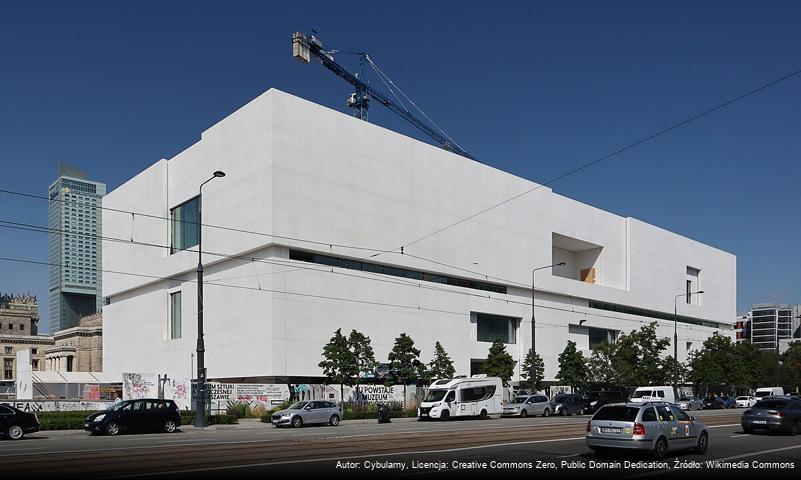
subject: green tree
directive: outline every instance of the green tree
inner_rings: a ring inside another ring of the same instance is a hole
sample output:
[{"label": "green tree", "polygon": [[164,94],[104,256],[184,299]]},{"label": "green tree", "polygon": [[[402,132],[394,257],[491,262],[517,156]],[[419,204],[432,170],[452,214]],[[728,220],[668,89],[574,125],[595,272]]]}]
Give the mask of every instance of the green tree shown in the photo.
[{"label": "green tree", "polygon": [[613,365],[613,361],[616,351],[616,343],[603,342],[594,349],[590,357],[587,361],[587,380],[589,384],[610,385],[617,385],[621,382],[619,376],[615,370]]},{"label": "green tree", "polygon": [[353,386],[353,378],[358,375],[358,366],[356,358],[351,349],[348,339],[341,334],[341,329],[337,329],[334,335],[329,342],[324,347],[322,356],[323,360],[317,365],[321,368],[329,383],[339,383],[341,388],[341,395],[340,399],[344,404],[344,389],[343,385]]},{"label": "green tree", "polygon": [[736,346],[730,337],[724,336],[715,331],[712,336],[705,340],[701,349],[691,352],[689,362],[690,370],[690,379],[697,387],[701,387],[705,390],[711,388],[715,389],[719,387],[732,387],[743,384],[746,380],[745,373],[736,353]]},{"label": "green tree", "polygon": [[769,385],[775,382],[775,362],[773,354],[769,352],[764,352],[755,345],[749,342],[736,343],[735,350],[735,362],[732,367],[736,369],[737,380],[736,385],[753,389],[763,385]]},{"label": "green tree", "polygon": [[434,358],[429,364],[430,379],[448,379],[453,377],[455,373],[455,369],[452,361],[445,350],[438,340],[435,344]]},{"label": "green tree", "polygon": [[412,338],[405,333],[401,333],[400,336],[395,339],[395,343],[388,356],[391,372],[396,382],[402,382],[404,389],[404,404],[406,397],[406,386],[408,381],[419,378],[422,362],[419,361],[420,350],[414,347],[414,342]]},{"label": "green tree", "polygon": [[516,362],[506,350],[504,343],[500,338],[496,338],[490,347],[487,359],[482,366],[482,372],[491,377],[499,377],[502,381],[503,385],[507,385],[513,374]]},{"label": "green tree", "polygon": [[357,375],[361,377],[374,376],[377,364],[371,344],[371,338],[354,329],[351,332],[348,338],[348,345],[356,361]]},{"label": "green tree", "polygon": [[578,351],[575,342],[568,340],[567,344],[565,348],[558,358],[559,364],[559,370],[555,378],[564,384],[574,387],[582,386],[586,385],[587,377],[587,367],[586,360],[582,352]]},{"label": "green tree", "polygon": [[[661,384],[671,384],[673,377],[673,365],[675,362],[673,356],[670,355],[663,359],[663,368],[662,370],[664,374]],[[676,378],[677,384],[686,383],[689,379],[689,370],[687,364],[680,362],[676,363]]]},{"label": "green tree", "polygon": [[535,352],[534,371],[534,385],[532,386],[529,380],[531,373],[531,350],[529,350],[521,367],[521,371],[520,375],[521,379],[520,386],[531,389],[533,394],[534,391],[540,391],[542,388],[542,383],[544,379],[544,362],[539,354]]},{"label": "green tree", "polygon": [[631,386],[658,385],[665,383],[664,361],[661,355],[670,343],[670,338],[658,338],[656,334],[656,321],[643,326],[638,330],[634,330],[627,334],[621,334],[616,341],[615,352],[612,358],[612,365],[613,369],[619,377],[620,383]]},{"label": "green tree", "polygon": [[801,342],[795,341],[790,343],[790,347],[785,353],[781,355],[781,363],[779,372],[780,376],[780,385],[786,386],[792,391],[801,386]]}]

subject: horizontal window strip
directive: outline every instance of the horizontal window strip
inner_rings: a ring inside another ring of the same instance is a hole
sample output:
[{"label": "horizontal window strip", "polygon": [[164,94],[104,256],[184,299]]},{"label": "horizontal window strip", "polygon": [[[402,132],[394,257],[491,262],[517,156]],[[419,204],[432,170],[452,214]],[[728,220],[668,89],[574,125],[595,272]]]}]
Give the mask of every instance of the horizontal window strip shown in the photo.
[{"label": "horizontal window strip", "polygon": [[672,321],[676,320],[679,323],[683,323],[721,329],[725,329],[729,328],[729,324],[700,319],[684,316],[674,316],[673,314],[634,307],[590,300],[589,307],[591,308],[632,315],[657,319]]},{"label": "horizontal window strip", "polygon": [[348,269],[362,271],[443,284],[497,293],[506,294],[507,290],[506,286],[491,283],[408,269],[348,259],[291,249],[289,259]]}]

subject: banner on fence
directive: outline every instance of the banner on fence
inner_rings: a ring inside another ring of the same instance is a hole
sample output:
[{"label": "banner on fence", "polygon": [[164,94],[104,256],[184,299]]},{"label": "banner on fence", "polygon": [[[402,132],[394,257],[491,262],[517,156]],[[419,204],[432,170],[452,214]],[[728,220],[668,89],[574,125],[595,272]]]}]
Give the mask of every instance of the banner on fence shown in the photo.
[{"label": "banner on fence", "polygon": [[113,402],[79,401],[27,401],[20,400],[16,401],[0,401],[0,404],[11,405],[23,411],[28,412],[68,411],[98,411],[106,409]]},{"label": "banner on fence", "polygon": [[[123,373],[123,400],[150,398],[162,398],[175,401],[179,409],[183,410],[191,408],[190,390],[192,382],[188,379],[175,379],[164,377],[160,379],[158,374],[133,373]],[[159,391],[161,388],[161,396]]]},{"label": "banner on fence", "polygon": [[286,384],[248,384],[218,383],[212,382],[206,384],[206,386],[213,410],[225,410],[229,406],[240,403],[244,403],[249,405],[253,408],[260,407],[268,409],[285,402],[290,399],[290,386]]}]

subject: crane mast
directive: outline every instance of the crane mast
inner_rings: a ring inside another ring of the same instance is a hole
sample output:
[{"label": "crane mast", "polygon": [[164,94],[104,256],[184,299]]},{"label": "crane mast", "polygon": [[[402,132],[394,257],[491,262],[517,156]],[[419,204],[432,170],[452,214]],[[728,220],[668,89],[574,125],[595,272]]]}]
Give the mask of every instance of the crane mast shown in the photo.
[{"label": "crane mast", "polygon": [[309,63],[312,57],[332,72],[354,86],[356,90],[348,99],[348,106],[354,110],[354,116],[366,121],[368,117],[369,102],[372,98],[386,107],[433,139],[444,149],[473,160],[476,159],[469,154],[442,134],[379,91],[370,86],[359,77],[367,54],[361,53],[359,75],[353,74],[335,61],[332,53],[324,50],[322,42],[313,35],[307,35],[300,32],[294,32],[292,40],[293,57],[303,63]]}]

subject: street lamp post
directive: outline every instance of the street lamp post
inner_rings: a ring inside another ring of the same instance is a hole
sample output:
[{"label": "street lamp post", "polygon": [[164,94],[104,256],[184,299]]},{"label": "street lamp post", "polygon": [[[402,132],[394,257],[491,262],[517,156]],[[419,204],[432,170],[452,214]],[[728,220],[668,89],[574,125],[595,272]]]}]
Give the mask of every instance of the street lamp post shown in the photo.
[{"label": "street lamp post", "polygon": [[202,183],[199,188],[197,220],[198,226],[198,256],[197,279],[197,299],[198,303],[197,316],[197,373],[197,384],[196,413],[194,421],[194,427],[208,427],[208,420],[206,415],[205,394],[206,370],[204,364],[204,357],[205,349],[204,344],[203,321],[203,278],[202,251],[202,187],[207,183],[216,178],[224,177],[225,173],[221,171],[215,171],[212,177]]},{"label": "street lamp post", "polygon": [[530,348],[531,357],[529,377],[530,389],[532,394],[534,393],[535,383],[535,373],[536,369],[535,358],[536,353],[535,342],[535,314],[534,310],[535,306],[534,304],[535,300],[535,272],[538,270],[550,268],[557,266],[562,266],[566,265],[566,262],[560,262],[555,264],[539,267],[532,269],[532,284],[531,305],[532,309],[531,324],[531,350]]},{"label": "street lamp post", "polygon": [[674,400],[678,400],[677,381],[677,367],[678,363],[677,350],[677,321],[678,317],[677,312],[677,302],[678,298],[683,296],[690,297],[696,294],[704,294],[703,290],[693,292],[687,292],[679,294],[674,297],[674,337],[673,341],[674,351],[674,360],[672,368],[672,384],[674,396]]}]

